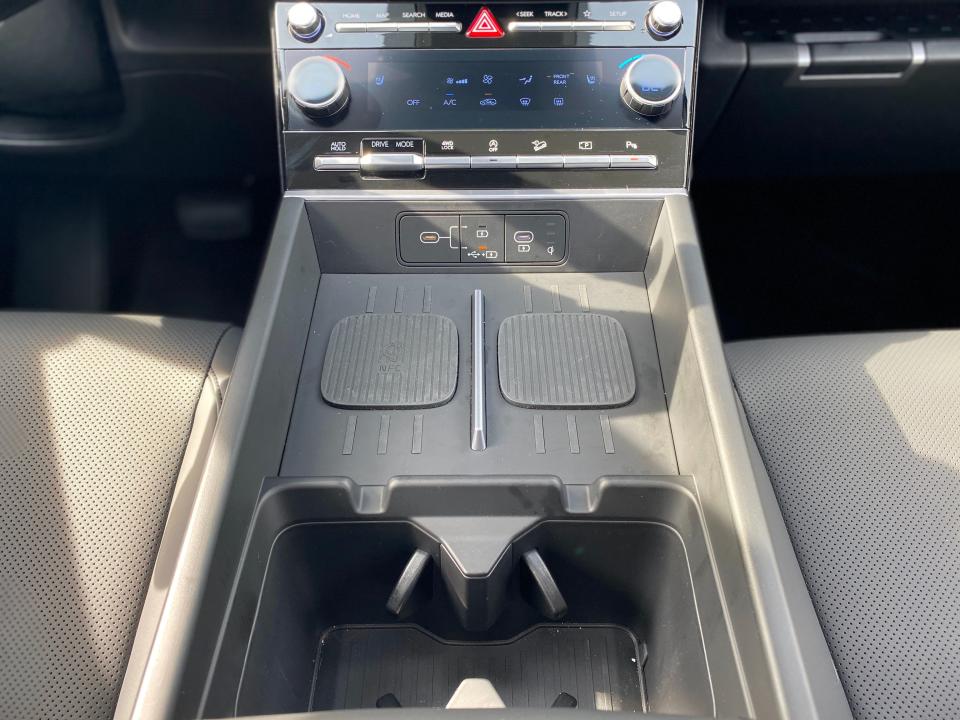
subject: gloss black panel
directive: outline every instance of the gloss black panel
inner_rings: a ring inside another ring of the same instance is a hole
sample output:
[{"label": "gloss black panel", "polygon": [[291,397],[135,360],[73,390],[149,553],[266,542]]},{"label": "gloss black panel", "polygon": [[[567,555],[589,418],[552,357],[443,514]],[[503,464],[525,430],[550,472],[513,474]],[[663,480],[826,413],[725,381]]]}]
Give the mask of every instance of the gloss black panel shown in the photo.
[{"label": "gloss black panel", "polygon": [[[351,104],[331,125],[340,130],[381,130],[550,129],[677,128],[686,126],[685,102],[676,103],[667,115],[652,120],[629,110],[620,99],[619,86],[624,69],[634,60],[654,50],[631,48],[571,48],[559,53],[538,49],[514,50],[480,50],[469,53],[451,50],[342,50],[326,54],[340,63],[350,87]],[[327,126],[307,117],[287,98],[288,130],[318,130]],[[305,58],[316,56],[316,51],[290,50],[283,53],[283,76]],[[656,48],[656,54],[665,55],[683,69],[685,61],[684,49]]]},{"label": "gloss black panel", "polygon": [[[666,40],[651,36],[644,24],[645,14],[651,3],[647,1],[619,2],[596,1],[592,2],[494,2],[484,3],[423,3],[401,2],[375,3],[314,3],[324,14],[326,23],[322,36],[306,44],[293,37],[286,27],[286,13],[292,2],[281,2],[276,5],[277,47],[283,49],[309,46],[320,49],[341,48],[446,48],[471,49],[550,47],[628,47],[648,45],[663,47],[688,47],[696,45],[698,8],[696,0],[676,0],[683,10],[685,21],[679,32]],[[336,32],[337,23],[358,23],[460,22],[462,32]],[[511,22],[633,22],[631,31],[586,31],[550,30],[539,32],[510,31]],[[484,5],[488,7],[504,30],[504,36],[497,38],[467,38],[464,32]]]}]

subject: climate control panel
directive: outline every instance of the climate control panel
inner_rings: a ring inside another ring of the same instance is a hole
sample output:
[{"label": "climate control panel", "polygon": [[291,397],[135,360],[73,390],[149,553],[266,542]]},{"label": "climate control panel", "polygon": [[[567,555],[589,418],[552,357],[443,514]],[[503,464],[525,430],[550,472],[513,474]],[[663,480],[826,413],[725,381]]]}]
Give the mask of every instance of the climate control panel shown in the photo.
[{"label": "climate control panel", "polygon": [[275,10],[278,101],[287,189],[430,186],[451,188],[582,187],[681,187],[686,186],[695,73],[697,9],[696,0],[657,0],[646,2],[404,4],[279,3]]}]

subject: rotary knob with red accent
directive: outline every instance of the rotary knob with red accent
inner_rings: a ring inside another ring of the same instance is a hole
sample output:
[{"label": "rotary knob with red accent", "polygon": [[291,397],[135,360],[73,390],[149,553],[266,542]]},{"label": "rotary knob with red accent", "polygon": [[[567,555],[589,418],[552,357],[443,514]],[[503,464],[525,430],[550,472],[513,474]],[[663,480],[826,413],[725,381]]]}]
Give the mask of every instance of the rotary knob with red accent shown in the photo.
[{"label": "rotary knob with red accent", "polygon": [[324,119],[332,117],[346,108],[350,99],[350,91],[346,78],[340,65],[327,57],[320,56],[306,58],[295,65],[288,75],[287,82],[287,95],[305,115],[314,119]]}]

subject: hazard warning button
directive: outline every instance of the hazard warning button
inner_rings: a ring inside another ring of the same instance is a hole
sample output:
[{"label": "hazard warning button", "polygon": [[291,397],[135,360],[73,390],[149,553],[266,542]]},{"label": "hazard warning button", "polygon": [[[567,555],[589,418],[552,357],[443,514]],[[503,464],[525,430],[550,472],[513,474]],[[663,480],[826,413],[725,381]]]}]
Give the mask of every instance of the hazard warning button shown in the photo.
[{"label": "hazard warning button", "polygon": [[506,34],[491,11],[486,7],[482,7],[466,31],[465,36],[471,38],[499,38]]}]

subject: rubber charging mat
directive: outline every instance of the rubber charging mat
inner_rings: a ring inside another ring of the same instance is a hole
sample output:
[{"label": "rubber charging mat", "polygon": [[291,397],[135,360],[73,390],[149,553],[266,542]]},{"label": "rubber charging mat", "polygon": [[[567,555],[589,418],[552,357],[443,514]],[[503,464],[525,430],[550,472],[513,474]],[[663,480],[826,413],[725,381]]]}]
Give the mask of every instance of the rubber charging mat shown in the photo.
[{"label": "rubber charging mat", "polygon": [[538,625],[509,641],[468,643],[443,641],[415,625],[364,625],[331,627],[320,641],[311,710],[333,710],[383,707],[387,697],[393,707],[443,708],[464,678],[483,678],[491,681],[507,708],[550,708],[562,694],[581,710],[644,711],[646,707],[642,671],[644,651],[633,634],[624,627],[611,625],[543,625]]},{"label": "rubber charging mat", "polygon": [[593,313],[529,313],[505,318],[498,331],[498,362],[501,392],[509,403],[522,407],[542,409],[575,408],[609,408],[625,405],[633,399],[636,391],[636,380],[632,357],[624,329],[617,320],[609,316]]},{"label": "rubber charging mat", "polygon": [[365,314],[345,317],[334,326],[327,347],[321,379],[321,395],[329,405],[346,408],[393,409],[438,407],[449,401],[456,390],[458,367],[458,333],[455,324],[448,317],[432,314]]}]

